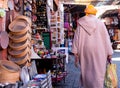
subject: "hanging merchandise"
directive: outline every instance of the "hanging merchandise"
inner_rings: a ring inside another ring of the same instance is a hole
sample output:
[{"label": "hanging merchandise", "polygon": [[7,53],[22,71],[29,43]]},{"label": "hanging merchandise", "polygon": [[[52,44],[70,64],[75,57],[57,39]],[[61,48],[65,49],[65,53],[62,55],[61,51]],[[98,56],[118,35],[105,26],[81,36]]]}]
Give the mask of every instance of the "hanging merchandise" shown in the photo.
[{"label": "hanging merchandise", "polygon": [[20,5],[20,1],[18,0],[14,0],[14,4],[15,6],[14,7],[15,11],[19,12],[21,9]]},{"label": "hanging merchandise", "polygon": [[14,10],[14,4],[13,0],[9,0],[8,3],[8,7],[10,10]]},{"label": "hanging merchandise", "polygon": [[0,8],[8,10],[6,9],[8,9],[8,4],[7,6],[8,0],[0,0]]},{"label": "hanging merchandise", "polygon": [[47,4],[49,8],[53,11],[53,3],[52,5],[53,0],[47,0]]},{"label": "hanging merchandise", "polygon": [[32,8],[32,13],[35,14],[36,14],[36,8],[37,10],[36,5],[36,0],[33,0],[31,4]]},{"label": "hanging merchandise", "polygon": [[72,49],[72,39],[70,37],[68,40],[68,52],[71,53]]},{"label": "hanging merchandise", "polygon": [[30,81],[30,75],[29,77],[28,67],[26,66],[24,66],[21,71],[20,78],[23,82],[24,86],[25,85],[29,82],[27,81]]},{"label": "hanging merchandise", "polygon": [[64,8],[63,4],[60,3],[59,5],[60,9],[60,11],[64,12]]},{"label": "hanging merchandise", "polygon": [[31,5],[27,3],[25,7],[25,10],[28,11],[32,11]]},{"label": "hanging merchandise", "polygon": [[36,15],[32,15],[32,22],[36,22],[37,18],[37,16]]},{"label": "hanging merchandise", "polygon": [[0,34],[0,50],[6,49],[8,47],[9,39],[8,35],[6,31],[1,31]]},{"label": "hanging merchandise", "polygon": [[14,3],[17,4],[19,0],[14,0]]},{"label": "hanging merchandise", "polygon": [[56,12],[58,9],[58,2],[59,1],[55,0],[53,2],[53,10]]},{"label": "hanging merchandise", "polygon": [[5,10],[4,9],[0,9],[0,17],[4,17],[5,15]]},{"label": "hanging merchandise", "polygon": [[48,3],[44,0],[38,0],[36,1],[37,13],[36,14],[37,18],[36,22],[37,26],[37,28],[42,29],[46,29],[48,26],[47,11],[46,13],[47,8],[46,10],[46,3]]},{"label": "hanging merchandise", "polygon": [[59,3],[59,0],[54,0],[55,3],[58,7]]},{"label": "hanging merchandise", "polygon": [[64,28],[70,29],[70,22],[69,24],[70,20],[69,18],[70,16],[69,17],[70,13],[65,13],[64,16]]}]

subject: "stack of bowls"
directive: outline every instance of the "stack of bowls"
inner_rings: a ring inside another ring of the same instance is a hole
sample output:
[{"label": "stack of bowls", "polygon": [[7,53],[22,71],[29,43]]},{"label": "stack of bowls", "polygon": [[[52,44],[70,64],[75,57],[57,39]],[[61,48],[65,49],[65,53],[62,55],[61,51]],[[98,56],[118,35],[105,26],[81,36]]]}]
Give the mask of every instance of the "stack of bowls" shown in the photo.
[{"label": "stack of bowls", "polygon": [[10,23],[9,28],[10,32],[9,33],[9,41],[8,54],[8,58],[9,60],[14,62],[19,65],[22,65],[29,61],[30,61],[31,47],[31,21],[28,17],[21,15],[23,16],[19,16],[15,18],[15,20]]}]

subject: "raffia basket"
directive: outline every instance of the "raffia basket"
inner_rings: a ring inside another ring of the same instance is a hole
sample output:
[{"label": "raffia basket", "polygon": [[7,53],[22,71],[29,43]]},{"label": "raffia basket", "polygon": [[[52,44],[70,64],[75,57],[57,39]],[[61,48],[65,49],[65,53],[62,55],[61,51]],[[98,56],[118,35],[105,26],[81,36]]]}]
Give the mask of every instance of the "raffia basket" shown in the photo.
[{"label": "raffia basket", "polygon": [[30,18],[29,17],[22,15],[20,15],[16,17],[15,20],[17,20],[21,19],[26,20],[30,27],[32,24],[32,22]]},{"label": "raffia basket", "polygon": [[26,34],[16,35],[9,33],[9,38],[14,42],[18,42],[16,43],[21,42],[22,42],[26,40],[26,39],[30,39],[31,41],[31,36],[28,32],[24,33]]},{"label": "raffia basket", "polygon": [[16,64],[11,61],[5,60],[0,60],[0,83],[16,83],[16,81],[19,81],[20,77],[20,72],[21,68]]},{"label": "raffia basket", "polygon": [[31,46],[30,41],[31,40],[26,39],[26,40],[22,42],[16,43],[11,40],[9,43],[9,47],[15,50],[21,50],[28,46],[29,48]]},{"label": "raffia basket", "polygon": [[19,16],[17,17],[16,17],[14,21],[12,21],[9,25],[9,30],[13,33],[11,34],[18,35],[25,34],[28,30],[31,34],[31,22],[29,18],[25,16]]},{"label": "raffia basket", "polygon": [[19,58],[15,58],[10,55],[8,55],[8,59],[13,62],[19,65],[21,65],[27,62],[28,61],[30,61],[30,58],[28,53],[24,56]]},{"label": "raffia basket", "polygon": [[20,35],[15,35],[11,33],[9,33],[9,38],[15,42],[20,42],[25,41],[28,37],[28,33],[27,33]]},{"label": "raffia basket", "polygon": [[11,55],[16,58],[19,58],[25,56],[29,51],[28,52],[29,48],[30,47],[27,47],[21,50],[14,50],[10,48],[8,48],[8,52],[10,56]]}]

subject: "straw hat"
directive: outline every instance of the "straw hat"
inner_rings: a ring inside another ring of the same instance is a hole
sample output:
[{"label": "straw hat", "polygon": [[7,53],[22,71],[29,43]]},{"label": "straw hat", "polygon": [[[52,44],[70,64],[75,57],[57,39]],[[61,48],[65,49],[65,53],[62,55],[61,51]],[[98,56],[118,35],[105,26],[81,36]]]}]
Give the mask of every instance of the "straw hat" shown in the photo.
[{"label": "straw hat", "polygon": [[21,50],[28,46],[29,47],[31,47],[31,44],[29,40],[27,38],[26,40],[18,43],[16,43],[12,41],[9,42],[9,47],[15,50]]},{"label": "straw hat", "polygon": [[21,20],[17,21],[19,20],[14,20],[14,21],[10,23],[9,28],[9,29],[11,32],[11,33],[16,35],[25,34],[26,32],[31,30],[31,29],[28,23],[24,22],[24,20]]},{"label": "straw hat", "polygon": [[28,23],[31,28],[32,23],[31,19],[29,17],[22,15],[20,15],[16,17],[15,20],[26,20]]},{"label": "straw hat", "polygon": [[20,16],[16,17],[14,21],[12,21],[9,25],[9,29],[13,34],[18,35],[26,33],[28,30],[31,34],[31,22],[29,18],[25,16]]},{"label": "straw hat", "polygon": [[86,8],[84,12],[87,14],[91,14],[96,15],[97,11],[97,10],[93,5],[89,4]]},{"label": "straw hat", "polygon": [[10,48],[8,48],[8,53],[13,56],[13,57],[18,58],[25,56],[28,52],[29,48],[27,47],[21,50],[14,50]]},{"label": "straw hat", "polygon": [[16,42],[16,43],[25,41],[27,39],[31,40],[31,33],[30,35],[27,31],[25,34],[17,35],[15,35],[10,32],[9,34],[9,38],[14,42]]},{"label": "straw hat", "polygon": [[27,54],[19,58],[16,58],[10,55],[8,55],[8,59],[13,62],[19,65],[21,65],[25,63],[30,60],[28,52]]}]

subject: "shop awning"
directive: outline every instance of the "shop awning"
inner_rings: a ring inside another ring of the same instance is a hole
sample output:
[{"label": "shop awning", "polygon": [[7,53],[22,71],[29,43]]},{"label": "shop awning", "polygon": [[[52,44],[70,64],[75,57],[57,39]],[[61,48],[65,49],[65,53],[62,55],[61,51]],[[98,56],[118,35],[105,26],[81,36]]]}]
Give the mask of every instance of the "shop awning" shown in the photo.
[{"label": "shop awning", "polygon": [[118,9],[114,9],[112,10],[108,10],[104,12],[101,16],[101,18],[110,17],[114,16],[118,16]]},{"label": "shop awning", "polygon": [[75,3],[83,5],[82,4],[84,5],[91,4],[93,4],[95,6],[109,5],[119,5],[120,4],[120,0],[61,0],[59,1],[64,1],[64,3]]}]

